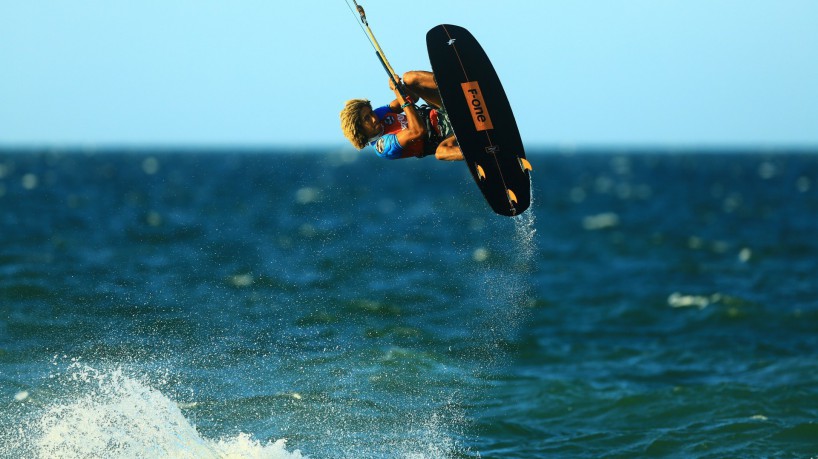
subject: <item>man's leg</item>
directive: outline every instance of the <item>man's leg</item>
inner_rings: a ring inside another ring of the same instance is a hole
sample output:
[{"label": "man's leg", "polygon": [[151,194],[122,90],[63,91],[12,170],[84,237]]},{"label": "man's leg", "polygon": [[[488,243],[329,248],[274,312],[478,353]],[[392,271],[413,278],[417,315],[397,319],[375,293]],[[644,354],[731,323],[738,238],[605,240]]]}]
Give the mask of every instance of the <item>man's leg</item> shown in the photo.
[{"label": "man's leg", "polygon": [[[442,107],[442,103],[438,88],[432,72],[424,71],[410,71],[403,74],[403,81],[409,91],[418,97],[422,98],[430,105],[436,108]],[[465,159],[455,137],[452,135],[443,140],[436,149],[435,156],[438,160],[451,161],[457,161]]]},{"label": "man's leg", "polygon": [[456,161],[463,160],[464,157],[454,136],[450,136],[443,140],[438,146],[435,153],[436,159],[446,161]]},{"label": "man's leg", "polygon": [[426,103],[436,108],[440,108],[442,103],[437,85],[432,72],[424,71],[410,71],[403,74],[403,81],[409,91],[417,97],[424,99]]}]

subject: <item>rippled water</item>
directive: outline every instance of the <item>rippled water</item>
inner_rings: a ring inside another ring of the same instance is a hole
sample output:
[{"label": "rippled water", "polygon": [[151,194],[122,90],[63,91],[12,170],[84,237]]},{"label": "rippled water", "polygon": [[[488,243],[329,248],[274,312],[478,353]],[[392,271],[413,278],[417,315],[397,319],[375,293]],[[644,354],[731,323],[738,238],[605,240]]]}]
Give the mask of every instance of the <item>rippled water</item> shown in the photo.
[{"label": "rippled water", "polygon": [[0,162],[0,457],[263,457],[267,458],[630,457],[818,457],[818,286],[818,154],[532,154],[534,202],[530,211],[513,220],[492,215],[463,166],[426,159],[391,162],[344,152],[3,152]]}]

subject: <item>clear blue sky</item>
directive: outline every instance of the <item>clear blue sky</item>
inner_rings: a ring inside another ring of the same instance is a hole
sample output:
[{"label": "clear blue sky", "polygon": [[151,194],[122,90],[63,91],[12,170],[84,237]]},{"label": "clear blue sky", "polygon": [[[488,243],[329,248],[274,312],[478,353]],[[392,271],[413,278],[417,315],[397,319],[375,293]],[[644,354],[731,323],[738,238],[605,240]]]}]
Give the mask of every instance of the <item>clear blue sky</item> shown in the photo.
[{"label": "clear blue sky", "polygon": [[[133,145],[346,146],[339,129],[338,112],[347,98],[366,97],[377,103],[391,100],[384,72],[344,0],[284,1],[132,0],[26,1],[0,0],[0,145]],[[424,33],[441,22],[468,27],[490,55],[508,93],[527,146],[591,145],[596,146],[818,146],[818,0],[567,0],[553,1],[419,0],[410,3],[416,12],[395,9],[396,2],[362,0],[372,28],[397,72],[429,68]]]}]

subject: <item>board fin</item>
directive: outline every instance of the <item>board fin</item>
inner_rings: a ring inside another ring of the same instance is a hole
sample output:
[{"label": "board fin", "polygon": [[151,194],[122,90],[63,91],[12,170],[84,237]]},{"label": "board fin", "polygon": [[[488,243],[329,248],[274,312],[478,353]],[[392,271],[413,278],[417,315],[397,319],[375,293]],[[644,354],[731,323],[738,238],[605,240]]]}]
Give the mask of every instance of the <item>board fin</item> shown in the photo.
[{"label": "board fin", "polygon": [[524,158],[520,158],[518,157],[521,167],[524,171],[533,171],[533,169],[529,161],[528,161]]},{"label": "board fin", "polygon": [[476,168],[478,178],[482,181],[486,179],[486,175],[482,167],[478,164],[477,163]]},{"label": "board fin", "polygon": [[518,203],[516,195],[511,189],[508,189],[506,190],[509,201],[514,205],[515,205]]}]

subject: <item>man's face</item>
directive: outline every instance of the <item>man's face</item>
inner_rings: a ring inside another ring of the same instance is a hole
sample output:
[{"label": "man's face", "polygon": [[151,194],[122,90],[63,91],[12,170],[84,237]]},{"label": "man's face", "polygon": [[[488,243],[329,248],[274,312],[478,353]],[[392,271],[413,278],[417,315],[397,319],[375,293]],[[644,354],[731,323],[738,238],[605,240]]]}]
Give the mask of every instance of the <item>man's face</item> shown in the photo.
[{"label": "man's face", "polygon": [[371,107],[364,107],[361,111],[361,126],[365,135],[369,138],[375,137],[381,133],[382,129],[382,123],[378,119],[377,115],[373,111]]}]

